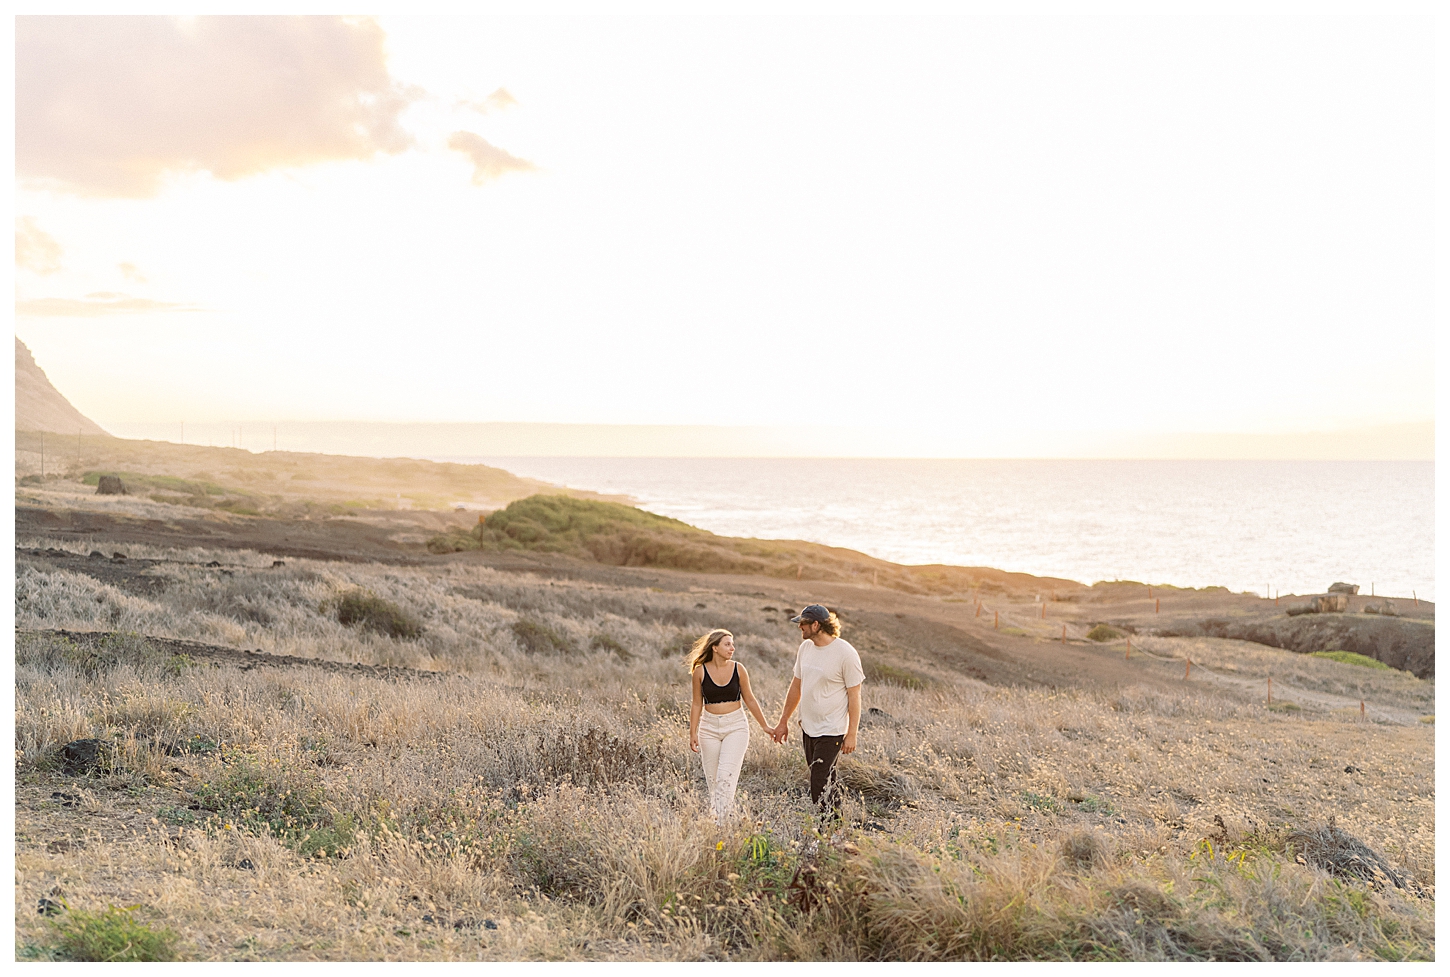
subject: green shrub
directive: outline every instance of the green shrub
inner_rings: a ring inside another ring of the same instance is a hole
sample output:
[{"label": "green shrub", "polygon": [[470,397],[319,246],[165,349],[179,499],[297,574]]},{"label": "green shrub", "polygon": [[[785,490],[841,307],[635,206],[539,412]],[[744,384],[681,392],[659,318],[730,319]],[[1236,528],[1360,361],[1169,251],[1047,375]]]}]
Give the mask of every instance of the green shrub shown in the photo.
[{"label": "green shrub", "polygon": [[175,960],[177,935],[167,927],[156,929],[133,918],[134,907],[121,908],[110,906],[103,912],[73,911],[63,914],[50,924],[57,939],[56,956],[63,960],[98,962],[147,962]]},{"label": "green shrub", "polygon": [[351,816],[338,813],[328,805],[326,794],[315,772],[286,765],[265,766],[242,760],[225,770],[216,780],[204,782],[194,793],[199,808],[242,830],[271,834],[294,846],[303,856],[318,853],[337,855],[353,844],[357,826]]},{"label": "green shrub", "polygon": [[1356,653],[1340,650],[1312,652],[1312,657],[1327,659],[1346,664],[1377,669],[1390,670],[1391,666],[1371,657]]},{"label": "green shrub", "polygon": [[550,627],[523,617],[511,626],[512,632],[527,653],[534,654],[553,652],[571,653],[576,650],[571,641]]},{"label": "green shrub", "polygon": [[591,639],[590,646],[591,650],[604,650],[612,653],[623,660],[629,660],[634,657],[622,644],[610,635],[600,633],[594,635]]},{"label": "green shrub", "polygon": [[1098,642],[1105,642],[1119,639],[1123,636],[1121,632],[1105,624],[1098,624],[1091,629],[1087,634],[1087,639]]},{"label": "green shrub", "polygon": [[1110,816],[1116,813],[1115,806],[1108,800],[1091,795],[1087,795],[1081,800],[1076,802],[1077,809],[1087,813],[1096,813]]},{"label": "green shrub", "polygon": [[862,663],[863,669],[866,679],[874,684],[888,684],[911,689],[925,688],[928,682],[910,670],[868,659]]},{"label": "green shrub", "polygon": [[355,626],[394,638],[416,638],[425,631],[421,624],[396,605],[365,590],[355,589],[338,596],[335,603],[337,621],[346,626]]},{"label": "green shrub", "polygon": [[72,666],[83,675],[94,678],[123,664],[139,669],[155,669],[174,672],[173,658],[179,657],[158,648],[143,636],[134,632],[116,632],[96,635],[28,635],[17,641],[17,660],[51,670],[63,664]]},{"label": "green shrub", "polygon": [[1031,791],[1021,794],[1021,802],[1023,806],[1033,810],[1056,814],[1061,812],[1061,806],[1057,800],[1050,796],[1040,795]]}]

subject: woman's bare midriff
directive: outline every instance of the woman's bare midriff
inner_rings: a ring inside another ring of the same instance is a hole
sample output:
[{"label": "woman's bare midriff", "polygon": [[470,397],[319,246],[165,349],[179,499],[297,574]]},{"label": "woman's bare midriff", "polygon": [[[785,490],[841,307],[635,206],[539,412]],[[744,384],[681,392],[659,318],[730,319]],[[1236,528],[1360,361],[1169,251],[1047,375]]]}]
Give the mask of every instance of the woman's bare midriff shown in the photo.
[{"label": "woman's bare midriff", "polygon": [[712,703],[707,702],[703,704],[705,711],[716,715],[728,714],[742,708],[742,702],[737,700],[732,702]]}]

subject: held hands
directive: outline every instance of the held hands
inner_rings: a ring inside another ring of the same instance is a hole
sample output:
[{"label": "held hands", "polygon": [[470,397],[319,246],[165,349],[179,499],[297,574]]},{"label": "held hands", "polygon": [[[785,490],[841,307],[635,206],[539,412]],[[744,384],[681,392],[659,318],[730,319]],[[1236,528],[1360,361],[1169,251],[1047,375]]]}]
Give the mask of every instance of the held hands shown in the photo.
[{"label": "held hands", "polygon": [[778,725],[769,731],[774,742],[778,744],[783,743],[787,737],[788,733],[788,721],[783,719]]}]

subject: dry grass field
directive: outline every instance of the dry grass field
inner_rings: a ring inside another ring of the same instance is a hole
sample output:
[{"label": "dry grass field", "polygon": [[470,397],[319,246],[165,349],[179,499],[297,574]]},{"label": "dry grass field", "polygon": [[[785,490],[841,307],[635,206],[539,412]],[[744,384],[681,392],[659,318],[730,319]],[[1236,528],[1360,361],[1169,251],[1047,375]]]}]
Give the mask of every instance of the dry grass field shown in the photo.
[{"label": "dry grass field", "polygon": [[[798,637],[780,603],[720,583],[672,592],[625,580],[558,579],[455,561],[415,567],[295,560],[275,567],[270,553],[127,547],[129,561],[154,560],[141,576],[108,581],[35,561],[16,564],[16,954],[46,960],[129,946],[187,959],[882,960],[1015,959],[1432,959],[1434,955],[1434,770],[1433,681],[1214,638],[1142,638],[1145,670],[1187,655],[1234,681],[1057,688],[989,685],[943,663],[926,683],[893,684],[897,659],[868,653],[861,750],[841,765],[850,792],[841,826],[821,826],[810,809],[798,741],[776,746],[755,730],[741,780],[743,820],[717,829],[704,813],[699,763],[687,748],[686,643],[711,626],[732,629],[767,714],[779,710]],[[315,660],[318,665],[184,654],[150,636]],[[31,538],[17,546],[89,553],[86,540]],[[1312,695],[1370,699],[1369,721]],[[1268,673],[1290,698],[1270,708],[1259,689]],[[84,738],[99,741],[83,762],[58,748]]]}]

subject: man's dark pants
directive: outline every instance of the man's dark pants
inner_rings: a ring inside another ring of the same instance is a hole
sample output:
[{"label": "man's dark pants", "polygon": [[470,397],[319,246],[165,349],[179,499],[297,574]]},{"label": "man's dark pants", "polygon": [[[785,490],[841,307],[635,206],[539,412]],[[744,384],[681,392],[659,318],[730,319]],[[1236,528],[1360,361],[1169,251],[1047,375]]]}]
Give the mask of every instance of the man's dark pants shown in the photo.
[{"label": "man's dark pants", "polygon": [[813,802],[821,804],[823,795],[827,795],[827,803],[834,807],[839,798],[839,787],[835,774],[835,765],[845,737],[841,735],[813,737],[802,732],[803,747],[810,774],[810,791]]}]

